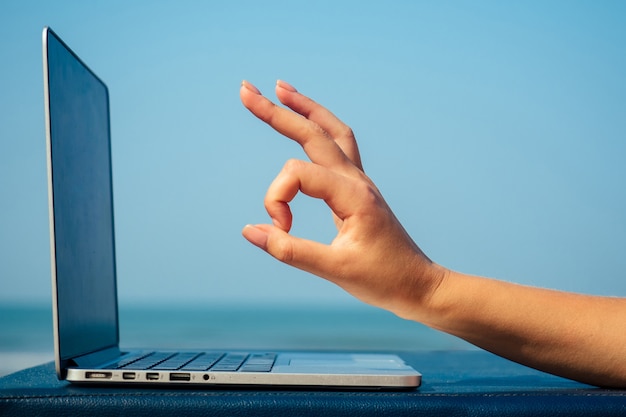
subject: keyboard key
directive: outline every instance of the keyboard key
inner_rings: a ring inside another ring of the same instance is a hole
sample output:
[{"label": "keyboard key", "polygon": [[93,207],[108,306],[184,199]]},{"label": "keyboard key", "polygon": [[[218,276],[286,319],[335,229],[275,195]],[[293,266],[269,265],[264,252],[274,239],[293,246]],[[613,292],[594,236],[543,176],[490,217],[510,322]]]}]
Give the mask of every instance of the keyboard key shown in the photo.
[{"label": "keyboard key", "polygon": [[239,371],[244,372],[270,372],[274,364],[276,358],[276,354],[267,353],[269,354],[252,354],[239,369]]},{"label": "keyboard key", "polygon": [[155,366],[149,369],[158,370],[177,370],[193,360],[195,358],[201,354],[198,353],[184,352],[186,353],[179,353],[169,358]]},{"label": "keyboard key", "polygon": [[175,355],[175,353],[167,352],[154,352],[148,356],[122,367],[122,369],[128,369],[137,370],[150,369],[155,366]]},{"label": "keyboard key", "polygon": [[273,366],[273,364],[263,365],[249,365],[245,364],[238,369],[239,372],[270,372]]},{"label": "keyboard key", "polygon": [[215,364],[218,360],[225,355],[222,353],[216,353],[208,352],[210,353],[205,353],[198,356],[194,359],[182,367],[181,370],[194,371],[205,371]]},{"label": "keyboard key", "polygon": [[117,361],[113,363],[105,365],[106,368],[118,369],[128,365],[141,359],[151,354],[151,353],[142,352],[140,353],[135,353],[127,354],[122,357]]},{"label": "keyboard key", "polygon": [[212,367],[209,369],[212,371],[236,371],[240,367],[247,357],[247,354],[227,354],[219,361]]}]

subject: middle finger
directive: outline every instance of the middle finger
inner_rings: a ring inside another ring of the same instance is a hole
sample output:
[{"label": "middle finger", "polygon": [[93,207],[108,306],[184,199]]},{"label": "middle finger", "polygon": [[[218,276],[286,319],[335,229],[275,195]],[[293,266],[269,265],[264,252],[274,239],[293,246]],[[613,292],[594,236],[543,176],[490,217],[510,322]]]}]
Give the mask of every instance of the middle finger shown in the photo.
[{"label": "middle finger", "polygon": [[263,96],[252,86],[244,81],[240,90],[240,96],[244,106],[260,119],[271,126],[278,132],[292,139],[301,145],[305,152],[314,163],[345,173],[350,173],[357,169],[335,141],[316,123],[292,111],[278,106]]}]

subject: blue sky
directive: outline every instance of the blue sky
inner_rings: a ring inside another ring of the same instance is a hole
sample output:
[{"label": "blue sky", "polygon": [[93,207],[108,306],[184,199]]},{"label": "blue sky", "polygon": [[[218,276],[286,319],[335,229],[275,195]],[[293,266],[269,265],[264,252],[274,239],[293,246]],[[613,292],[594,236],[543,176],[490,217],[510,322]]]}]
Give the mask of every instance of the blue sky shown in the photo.
[{"label": "blue sky", "polygon": [[[179,303],[349,303],[351,299],[332,284],[284,266],[247,243],[239,234],[244,224],[266,222],[262,201],[266,188],[288,158],[304,156],[297,146],[256,121],[238,102],[240,80],[248,79],[271,97],[276,78],[286,80],[336,113],[356,131],[367,173],[373,178],[411,235],[432,259],[453,269],[535,285],[588,293],[626,296],[626,195],[626,78],[626,6],[620,1],[438,2],[406,1],[373,3],[360,1],[280,2],[135,1],[50,2],[26,1],[0,5],[0,195],[0,302],[49,300],[49,247],[42,88],[41,29],[49,24],[110,87],[118,275],[121,304],[159,303],[168,298]],[[317,201],[296,199],[294,234],[331,241],[334,228],[327,209]]]}]

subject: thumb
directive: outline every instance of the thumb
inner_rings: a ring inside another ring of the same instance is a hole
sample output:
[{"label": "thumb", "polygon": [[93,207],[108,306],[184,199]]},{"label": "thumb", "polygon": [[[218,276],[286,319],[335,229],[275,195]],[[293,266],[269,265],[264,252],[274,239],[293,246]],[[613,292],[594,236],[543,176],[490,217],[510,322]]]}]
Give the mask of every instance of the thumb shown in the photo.
[{"label": "thumb", "polygon": [[242,231],[242,235],[251,243],[268,253],[278,260],[287,264],[323,277],[327,276],[321,264],[329,255],[329,247],[320,243],[295,237],[275,226],[262,224],[260,225],[246,225]]}]

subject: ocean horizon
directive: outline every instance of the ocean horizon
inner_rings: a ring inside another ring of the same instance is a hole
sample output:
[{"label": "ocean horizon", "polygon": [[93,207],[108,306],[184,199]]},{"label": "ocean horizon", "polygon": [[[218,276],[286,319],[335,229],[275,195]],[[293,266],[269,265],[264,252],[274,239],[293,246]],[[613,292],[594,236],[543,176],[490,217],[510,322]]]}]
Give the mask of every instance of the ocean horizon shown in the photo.
[{"label": "ocean horizon", "polygon": [[[120,344],[123,349],[144,348],[177,349],[306,350],[392,351],[397,352],[408,351],[461,350],[474,349],[472,345],[452,336],[431,329],[418,323],[401,319],[388,312],[368,306],[279,306],[259,305],[215,306],[211,307],[170,305],[165,307],[145,306],[121,306],[119,318],[120,328]],[[0,376],[54,360],[53,343],[52,314],[50,306],[43,304],[16,304],[0,306]]]}]

